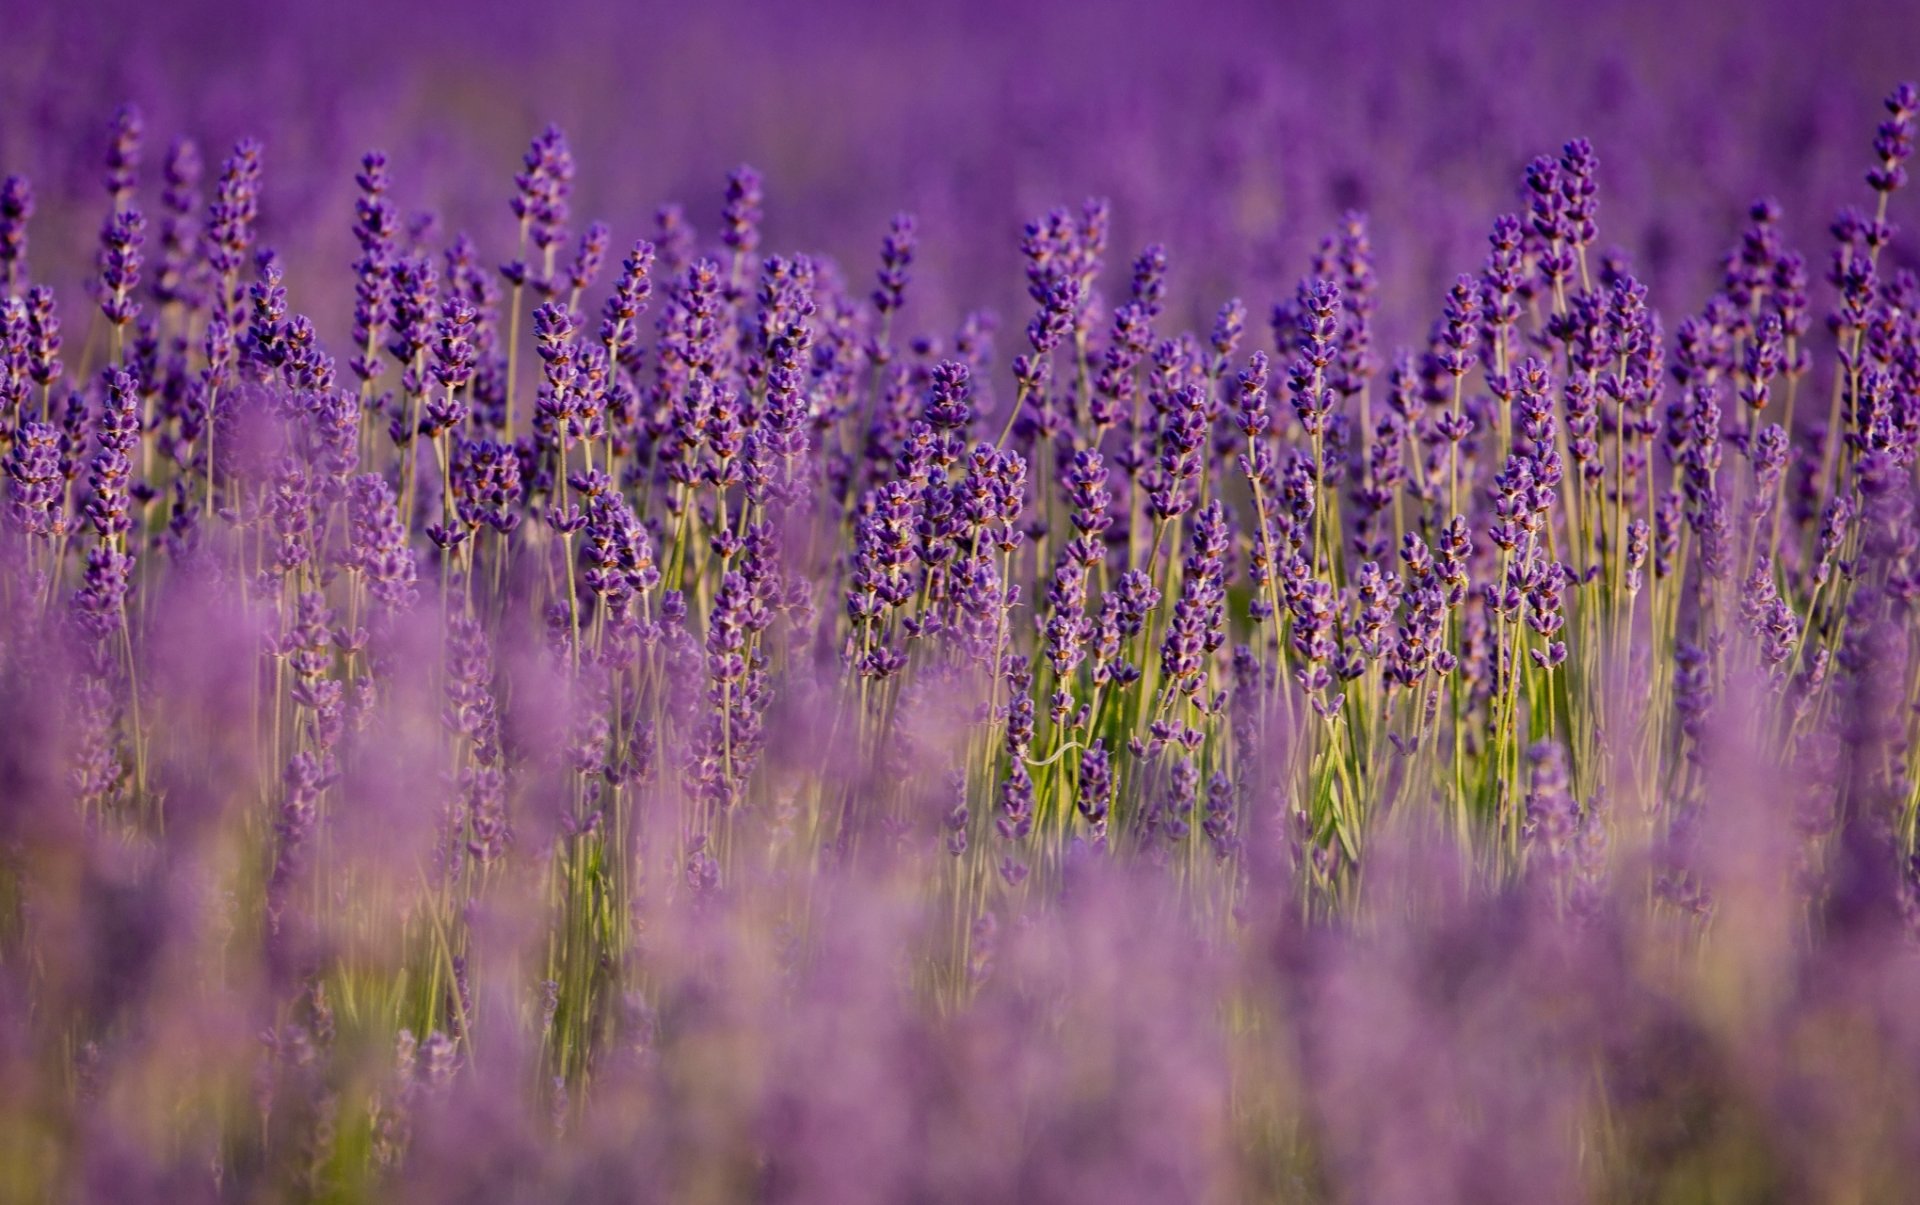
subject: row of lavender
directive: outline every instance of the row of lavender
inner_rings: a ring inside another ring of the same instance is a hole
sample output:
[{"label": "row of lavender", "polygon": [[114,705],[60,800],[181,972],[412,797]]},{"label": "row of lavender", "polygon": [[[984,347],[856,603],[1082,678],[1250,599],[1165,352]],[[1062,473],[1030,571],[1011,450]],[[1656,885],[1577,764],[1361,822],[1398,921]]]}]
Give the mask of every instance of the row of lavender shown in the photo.
[{"label": "row of lavender", "polygon": [[1884,1190],[1920,1155],[1909,1069],[1920,1033],[1895,1017],[1915,888],[1914,454],[1920,433],[1920,284],[1895,266],[1892,222],[1920,97],[1907,85],[1888,98],[1863,201],[1834,220],[1825,294],[1763,200],[1724,259],[1721,291],[1667,333],[1625,256],[1598,245],[1599,164],[1584,140],[1537,161],[1419,348],[1385,348],[1366,218],[1346,215],[1258,330],[1235,299],[1204,333],[1175,329],[1160,246],[1112,272],[1105,204],[1048,213],[1020,241],[1033,308],[1022,330],[975,312],[951,332],[914,331],[914,221],[894,220],[869,287],[819,257],[761,255],[762,180],[735,171],[708,251],[677,206],[621,250],[604,224],[571,230],[572,156],[558,129],[536,138],[514,183],[518,239],[504,263],[401,222],[385,158],[361,163],[351,343],[330,355],[261,237],[264,148],[243,141],[210,177],[185,138],[145,180],[140,113],[115,118],[97,270],[85,306],[35,282],[28,181],[0,186],[0,405],[5,417],[6,878],[0,881],[0,1064],[16,1082],[0,1173],[22,1195],[462,1194],[729,1197],[1408,1195]]}]

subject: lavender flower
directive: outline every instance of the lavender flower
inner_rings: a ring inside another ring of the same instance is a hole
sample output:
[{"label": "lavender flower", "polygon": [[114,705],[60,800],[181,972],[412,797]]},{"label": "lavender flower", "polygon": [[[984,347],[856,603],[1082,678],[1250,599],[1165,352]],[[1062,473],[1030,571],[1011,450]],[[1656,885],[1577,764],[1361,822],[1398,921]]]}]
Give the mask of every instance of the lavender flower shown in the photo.
[{"label": "lavender flower", "polygon": [[117,327],[124,327],[138,315],[141,306],[132,296],[138,285],[142,261],[141,250],[145,234],[145,220],[137,209],[119,209],[109,220],[101,236],[100,271],[101,306],[106,318]]},{"label": "lavender flower", "polygon": [[34,213],[34,193],[28,180],[15,174],[0,182],[0,263],[4,263],[6,292],[9,297],[17,295],[19,284],[25,275],[28,244],[27,226]]}]

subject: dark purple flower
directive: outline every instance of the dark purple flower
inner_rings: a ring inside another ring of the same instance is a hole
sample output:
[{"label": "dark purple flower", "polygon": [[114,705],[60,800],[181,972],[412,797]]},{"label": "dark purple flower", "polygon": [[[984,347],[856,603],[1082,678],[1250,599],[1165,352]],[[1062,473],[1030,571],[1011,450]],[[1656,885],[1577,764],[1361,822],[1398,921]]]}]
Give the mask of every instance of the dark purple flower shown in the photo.
[{"label": "dark purple flower", "polygon": [[224,281],[224,292],[215,298],[218,305],[230,322],[239,322],[241,298],[237,277],[254,242],[259,206],[263,147],[257,142],[247,138],[237,144],[231,156],[225,161],[205,228],[205,256],[213,273]]},{"label": "dark purple flower", "polygon": [[542,255],[539,267],[531,267],[519,258],[501,267],[503,276],[514,286],[532,285],[542,295],[553,292],[554,254],[565,238],[574,163],[564,132],[550,124],[531,144],[523,159],[523,169],[515,176],[516,192],[509,205],[519,224],[523,245],[528,242]]},{"label": "dark purple flower", "polygon": [[1113,781],[1111,763],[1104,739],[1094,741],[1083,753],[1080,766],[1080,784],[1075,806],[1087,822],[1096,843],[1104,841],[1113,794]]},{"label": "dark purple flower", "polygon": [[99,262],[101,308],[107,319],[116,326],[124,326],[139,315],[140,305],[133,295],[138,285],[142,260],[141,251],[145,235],[145,220],[137,209],[128,208],[116,211],[102,231]]},{"label": "dark purple flower", "polygon": [[1885,105],[1890,117],[1877,128],[1873,151],[1880,162],[1867,173],[1867,181],[1872,189],[1883,194],[1891,193],[1903,185],[1907,176],[1904,164],[1913,152],[1913,129],[1916,112],[1920,112],[1920,85],[1901,83],[1886,99]]},{"label": "dark purple flower", "polygon": [[916,244],[915,224],[911,215],[902,213],[895,216],[882,243],[880,267],[877,274],[877,286],[872,295],[874,307],[884,320],[890,320],[903,306]]},{"label": "dark purple flower", "polygon": [[28,223],[34,214],[34,194],[28,179],[12,174],[0,186],[0,264],[4,264],[6,293],[14,296],[26,275],[26,261],[28,246]]}]

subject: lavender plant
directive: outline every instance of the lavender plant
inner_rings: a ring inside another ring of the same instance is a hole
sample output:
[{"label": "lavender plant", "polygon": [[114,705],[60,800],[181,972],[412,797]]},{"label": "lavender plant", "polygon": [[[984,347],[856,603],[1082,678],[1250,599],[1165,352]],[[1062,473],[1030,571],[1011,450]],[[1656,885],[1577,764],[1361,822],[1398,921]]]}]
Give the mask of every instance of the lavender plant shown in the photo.
[{"label": "lavender plant", "polygon": [[154,180],[143,110],[119,108],[103,156],[108,211],[91,257],[40,250],[47,212],[24,174],[0,185],[0,668],[0,1187],[25,1199],[1193,1200],[1896,1199],[1920,1168],[1920,772],[1919,287],[1901,231],[1920,91],[1893,89],[1822,250],[1798,251],[1770,198],[1722,213],[1700,295],[1668,313],[1608,230],[1610,176],[1637,148],[1575,138],[1523,164],[1436,289],[1421,265],[1396,280],[1393,228],[1343,202],[1259,319],[1183,269],[1179,228],[1123,259],[1124,203],[1054,207],[981,255],[1026,285],[1010,329],[926,264],[941,225],[903,212],[875,226],[865,267],[781,249],[782,173],[741,166],[714,184],[714,245],[672,204],[645,231],[576,220],[599,164],[557,124],[536,135],[475,234],[410,216],[409,157],[368,151],[337,190],[335,260],[283,254],[271,128],[237,142],[204,192],[197,132],[178,131]]}]

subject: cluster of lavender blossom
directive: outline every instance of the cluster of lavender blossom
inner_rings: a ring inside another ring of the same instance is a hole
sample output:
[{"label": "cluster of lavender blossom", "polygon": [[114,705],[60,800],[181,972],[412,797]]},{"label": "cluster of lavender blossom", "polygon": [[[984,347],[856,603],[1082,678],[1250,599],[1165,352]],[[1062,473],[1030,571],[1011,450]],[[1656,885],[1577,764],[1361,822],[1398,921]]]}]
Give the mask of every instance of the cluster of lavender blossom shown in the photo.
[{"label": "cluster of lavender blossom", "polygon": [[675,204],[631,241],[573,214],[575,157],[558,127],[533,138],[508,195],[516,237],[499,248],[402,219],[405,166],[369,152],[355,177],[350,314],[307,316],[271,237],[269,149],[245,139],[213,167],[185,135],[155,151],[137,107],[112,120],[96,264],[81,295],[35,273],[33,184],[0,183],[0,783],[0,1194],[25,1199],[1478,1199],[1887,1197],[1920,1169],[1920,857],[1920,662],[1912,600],[1920,582],[1920,284],[1896,235],[1920,89],[1888,96],[1859,197],[1810,261],[1763,199],[1730,234],[1713,296],[1667,328],[1627,255],[1598,241],[1605,174],[1585,139],[1534,160],[1422,341],[1389,346],[1367,216],[1341,215],[1295,290],[1256,319],[1238,298],[1184,330],[1164,246],[1118,254],[1105,201],[1045,213],[1019,239],[1030,309],[1006,325],[982,309],[941,330],[915,318],[916,221],[894,218],[871,271],[763,249],[763,178],[731,172],[710,238]]}]

